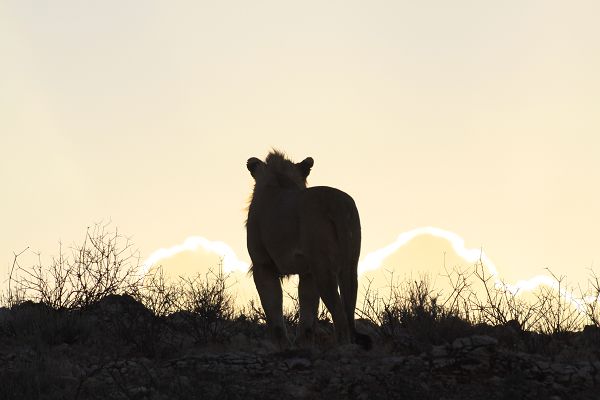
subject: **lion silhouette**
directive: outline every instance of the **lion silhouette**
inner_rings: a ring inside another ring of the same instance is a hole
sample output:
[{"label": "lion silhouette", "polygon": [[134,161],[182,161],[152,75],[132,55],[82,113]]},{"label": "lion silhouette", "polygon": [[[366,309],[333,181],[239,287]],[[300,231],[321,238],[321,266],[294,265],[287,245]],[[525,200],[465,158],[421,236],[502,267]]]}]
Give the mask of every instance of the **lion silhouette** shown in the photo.
[{"label": "lion silhouette", "polygon": [[315,161],[309,157],[298,163],[294,163],[281,152],[274,150],[269,153],[264,162],[254,157],[247,160],[247,167],[255,181],[247,218],[247,245],[252,264],[251,271],[267,320],[268,328],[271,338],[282,349],[290,346],[283,319],[281,278],[293,274],[299,274],[298,294],[300,313],[296,342],[300,345],[311,345],[314,341],[319,299],[323,300],[332,317],[338,344],[356,343],[367,349],[371,347],[371,337],[356,332],[354,317],[358,287],[357,272],[361,241],[361,228],[358,210],[353,199],[347,194],[337,189],[324,186],[306,188],[306,180]]}]

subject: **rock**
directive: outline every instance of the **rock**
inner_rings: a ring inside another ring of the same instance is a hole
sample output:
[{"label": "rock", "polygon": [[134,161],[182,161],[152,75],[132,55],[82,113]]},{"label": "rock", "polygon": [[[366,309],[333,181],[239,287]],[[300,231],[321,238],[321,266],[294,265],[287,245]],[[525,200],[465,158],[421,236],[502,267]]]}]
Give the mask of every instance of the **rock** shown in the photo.
[{"label": "rock", "polygon": [[489,336],[483,335],[473,335],[475,336],[471,336],[471,342],[473,347],[479,347],[483,346],[492,347],[497,345],[498,341],[497,339]]},{"label": "rock", "polygon": [[522,327],[518,320],[513,319],[508,321],[502,326],[511,330],[515,333],[519,333],[522,332]]},{"label": "rock", "polygon": [[307,359],[303,358],[293,358],[289,359],[284,361],[286,362],[284,362],[288,369],[307,369],[311,367],[311,361]]},{"label": "rock", "polygon": [[286,389],[287,393],[293,398],[300,399],[307,398],[309,394],[309,391],[305,386],[296,384],[287,384]]},{"label": "rock", "polygon": [[476,360],[479,363],[486,366],[490,364],[491,355],[492,355],[489,347],[477,347],[468,353],[467,357],[472,360]]},{"label": "rock", "polygon": [[456,339],[452,344],[452,349],[457,351],[466,350],[470,350],[474,348],[486,346],[487,347],[492,347],[497,345],[498,340],[492,337],[485,335],[473,335],[473,336],[461,338]]},{"label": "rock", "polygon": [[5,323],[10,320],[11,316],[11,310],[5,307],[0,307],[0,325],[4,324]]},{"label": "rock", "polygon": [[439,345],[441,346],[435,346],[431,349],[430,354],[431,356],[435,358],[446,357],[450,354],[449,353],[447,346],[443,345]]},{"label": "rock", "polygon": [[368,335],[373,341],[379,334],[379,327],[371,321],[364,319],[358,318],[355,322],[357,332]]},{"label": "rock", "polygon": [[451,366],[457,363],[457,360],[454,358],[449,358],[443,357],[445,358],[436,358],[432,360],[432,368],[437,369]]},{"label": "rock", "polygon": [[393,357],[388,357],[384,358],[381,360],[381,364],[384,365],[384,368],[389,371],[393,371],[395,370],[403,367],[406,361],[406,357],[396,356],[391,356]]},{"label": "rock", "polygon": [[407,368],[413,371],[419,371],[423,370],[426,366],[426,365],[425,361],[421,358],[416,356],[408,356],[406,359],[405,364],[406,368]]},{"label": "rock", "polygon": [[230,343],[233,347],[243,349],[250,347],[250,341],[247,336],[242,333],[238,333],[230,337]]}]

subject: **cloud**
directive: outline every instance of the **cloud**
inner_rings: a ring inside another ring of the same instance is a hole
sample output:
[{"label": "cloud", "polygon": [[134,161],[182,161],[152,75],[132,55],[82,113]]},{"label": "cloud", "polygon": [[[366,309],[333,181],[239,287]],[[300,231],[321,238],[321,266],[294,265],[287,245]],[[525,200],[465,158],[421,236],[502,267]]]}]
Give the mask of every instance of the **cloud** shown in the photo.
[{"label": "cloud", "polygon": [[400,234],[394,242],[382,248],[367,254],[359,263],[359,275],[369,271],[378,270],[382,265],[383,261],[418,236],[429,235],[447,240],[458,255],[466,261],[473,264],[480,261],[494,280],[496,286],[504,288],[514,295],[533,291],[542,285],[555,289],[565,299],[570,302],[581,312],[585,312],[585,304],[600,300],[600,297],[588,296],[582,299],[577,298],[553,277],[546,275],[539,275],[526,279],[519,280],[513,284],[503,282],[496,266],[481,248],[466,248],[464,239],[454,232],[435,227],[421,227]]},{"label": "cloud", "polygon": [[222,241],[212,241],[200,236],[190,236],[182,243],[166,248],[161,248],[153,252],[142,264],[142,273],[145,274],[152,266],[157,264],[162,260],[170,258],[180,253],[187,251],[194,251],[201,248],[207,252],[215,254],[222,258],[223,268],[224,272],[230,272],[239,271],[244,272],[248,271],[249,266],[246,262],[239,260],[237,256],[231,247]]},{"label": "cloud", "polygon": [[462,238],[458,234],[435,227],[420,227],[399,235],[395,242],[387,246],[370,253],[365,256],[359,263],[358,272],[361,274],[367,271],[378,269],[385,258],[391,255],[410,241],[418,236],[425,235],[429,235],[445,239],[451,244],[455,252],[461,257],[470,263],[474,263],[480,260],[484,263],[492,275],[498,275],[497,268],[482,249],[467,249]]},{"label": "cloud", "polygon": [[[530,292],[543,285],[550,287],[558,291],[563,298],[570,302],[582,313],[585,309],[585,304],[600,300],[592,295],[581,299],[577,298],[553,277],[546,275],[537,275],[533,277],[519,280],[512,284],[503,282],[496,266],[493,262],[481,248],[466,248],[464,239],[454,232],[435,227],[421,227],[400,234],[394,242],[365,256],[360,260],[358,268],[359,276],[367,272],[378,270],[384,261],[412,240],[420,236],[428,235],[444,239],[449,242],[456,254],[467,262],[474,264],[480,261],[494,280],[497,287],[503,287],[513,294]],[[212,241],[200,236],[190,236],[183,243],[154,251],[142,264],[142,273],[146,273],[153,265],[157,265],[160,261],[170,258],[187,251],[193,252],[200,248],[209,253],[217,254],[222,260],[224,272],[247,272],[250,265],[239,259],[231,247],[222,241]]]}]

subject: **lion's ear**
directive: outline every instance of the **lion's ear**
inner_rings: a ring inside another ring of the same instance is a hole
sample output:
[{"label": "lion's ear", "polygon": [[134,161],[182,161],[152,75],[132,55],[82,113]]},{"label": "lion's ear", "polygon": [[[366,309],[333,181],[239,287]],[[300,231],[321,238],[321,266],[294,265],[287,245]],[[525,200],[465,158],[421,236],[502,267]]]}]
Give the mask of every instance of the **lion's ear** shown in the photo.
[{"label": "lion's ear", "polygon": [[255,174],[259,165],[262,164],[262,161],[255,157],[254,157],[247,159],[247,165],[246,163],[247,168],[250,172],[253,177],[255,177]]},{"label": "lion's ear", "polygon": [[313,158],[309,157],[305,158],[301,163],[297,164],[304,178],[306,178],[310,173],[312,166],[313,168],[314,162]]}]

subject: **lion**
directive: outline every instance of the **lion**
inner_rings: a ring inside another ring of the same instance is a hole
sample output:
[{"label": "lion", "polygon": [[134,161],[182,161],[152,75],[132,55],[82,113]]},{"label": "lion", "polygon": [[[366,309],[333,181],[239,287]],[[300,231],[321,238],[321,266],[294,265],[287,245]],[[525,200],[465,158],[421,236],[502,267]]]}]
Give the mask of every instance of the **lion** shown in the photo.
[{"label": "lion", "polygon": [[247,167],[255,181],[246,223],[248,251],[252,262],[251,271],[266,318],[269,332],[274,342],[282,349],[290,346],[283,318],[281,278],[295,274],[299,275],[298,293],[300,313],[296,342],[300,345],[313,345],[319,302],[321,298],[332,317],[338,344],[356,343],[367,349],[371,347],[371,337],[356,332],[354,318],[358,288],[357,271],[361,242],[361,229],[358,211],[354,201],[347,193],[331,187],[321,186],[307,188],[306,180],[315,161],[309,157],[298,163],[291,162],[282,152],[274,150],[269,153],[264,162],[254,157],[247,160]]}]

